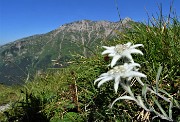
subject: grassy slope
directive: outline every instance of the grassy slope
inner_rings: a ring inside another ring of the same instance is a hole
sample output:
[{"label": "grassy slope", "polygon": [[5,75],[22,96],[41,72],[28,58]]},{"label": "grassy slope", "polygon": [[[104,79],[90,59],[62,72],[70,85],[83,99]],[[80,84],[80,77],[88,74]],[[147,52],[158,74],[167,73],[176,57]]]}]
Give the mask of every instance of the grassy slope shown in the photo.
[{"label": "grassy slope", "polygon": [[[113,82],[109,82],[98,89],[92,82],[102,73],[108,70],[107,64],[110,62],[107,59],[100,55],[101,48],[95,52],[98,52],[96,56],[89,58],[85,58],[75,57],[76,61],[66,69],[50,69],[46,73],[39,76],[32,82],[26,84],[21,90],[21,97],[18,97],[20,103],[15,103],[13,109],[9,111],[9,119],[20,119],[25,121],[29,120],[33,121],[38,120],[47,121],[51,120],[52,121],[97,121],[101,120],[106,121],[124,121],[137,120],[139,113],[143,110],[134,103],[130,101],[118,101],[112,110],[107,106],[116,98],[124,93],[123,89],[119,88],[118,94],[114,94],[113,87]],[[179,51],[180,43],[180,23],[174,18],[172,21],[171,25],[164,26],[165,22],[160,25],[159,23],[154,23],[150,26],[142,24],[134,27],[134,30],[128,30],[127,33],[120,33],[120,39],[109,43],[106,45],[115,45],[118,43],[124,43],[129,41],[135,43],[140,43],[144,44],[144,49],[142,49],[144,56],[138,56],[134,55],[136,62],[140,62],[142,67],[140,70],[148,76],[149,84],[155,85],[157,70],[161,64],[163,67],[159,83],[159,87],[166,90],[169,93],[178,101],[180,101],[180,96],[179,92],[180,86],[180,73],[179,69],[180,57],[180,49]],[[175,120],[179,121],[180,117],[178,114],[179,109],[173,108],[173,116]],[[139,86],[136,82],[133,87],[133,91],[142,92]],[[3,94],[6,95],[10,94],[11,89],[7,88]],[[160,101],[161,105],[166,108],[169,105]],[[150,121],[154,115],[150,113],[149,117]],[[2,120],[7,120],[3,114]],[[158,117],[155,121],[159,121]]]},{"label": "grassy slope", "polygon": [[18,97],[18,93],[20,88],[16,86],[11,87],[5,86],[4,86],[0,84],[0,105],[7,104],[7,103],[16,101]]}]

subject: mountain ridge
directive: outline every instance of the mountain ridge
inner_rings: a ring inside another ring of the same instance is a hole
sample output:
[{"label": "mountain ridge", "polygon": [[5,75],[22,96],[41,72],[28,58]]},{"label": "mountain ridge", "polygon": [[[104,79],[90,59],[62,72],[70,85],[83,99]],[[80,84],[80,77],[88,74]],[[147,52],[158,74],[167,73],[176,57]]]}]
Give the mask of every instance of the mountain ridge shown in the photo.
[{"label": "mountain ridge", "polygon": [[[87,57],[91,54],[86,47],[93,49],[97,46],[102,44],[105,40],[110,40],[116,37],[115,30],[123,31],[123,27],[128,28],[130,27],[130,22],[134,22],[130,19],[126,17],[124,20],[117,22],[104,21],[104,20],[100,21],[82,20],[69,23],[65,24],[61,26],[56,29],[44,34],[38,34],[23,38],[7,44],[0,46],[0,70],[1,68],[0,75],[0,83],[9,85],[14,84],[22,84],[25,78],[30,74],[36,74],[40,70],[44,70],[49,67],[63,67],[67,65],[67,63],[71,58],[71,53],[74,52],[83,55]],[[56,62],[51,62],[56,60]]]}]

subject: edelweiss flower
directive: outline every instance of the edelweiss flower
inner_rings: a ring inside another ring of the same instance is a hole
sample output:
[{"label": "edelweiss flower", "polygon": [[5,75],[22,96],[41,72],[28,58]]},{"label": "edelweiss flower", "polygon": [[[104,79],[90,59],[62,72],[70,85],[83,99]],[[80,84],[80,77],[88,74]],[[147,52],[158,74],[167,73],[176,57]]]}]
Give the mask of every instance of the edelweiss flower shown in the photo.
[{"label": "edelweiss flower", "polygon": [[143,55],[143,53],[139,50],[134,48],[141,46],[143,46],[142,44],[138,44],[131,46],[131,43],[129,42],[125,44],[121,44],[114,46],[109,47],[105,46],[102,46],[106,49],[103,53],[102,51],[102,55],[107,54],[109,55],[107,56],[113,57],[112,61],[111,62],[111,67],[113,67],[120,58],[125,57],[129,59],[130,61],[130,62],[134,63],[133,59],[131,55],[132,53],[136,54],[140,54]]},{"label": "edelweiss flower", "polygon": [[132,70],[137,66],[139,67],[141,66],[137,63],[133,63],[129,64],[125,63],[124,65],[115,66],[114,68],[110,70],[106,73],[101,74],[99,77],[99,78],[94,81],[94,84],[99,81],[101,82],[98,83],[98,87],[99,87],[104,83],[111,80],[115,80],[114,87],[115,92],[117,93],[118,88],[119,84],[119,83],[121,80],[121,78],[125,79],[130,80],[134,77],[145,77],[147,76],[137,71]]}]

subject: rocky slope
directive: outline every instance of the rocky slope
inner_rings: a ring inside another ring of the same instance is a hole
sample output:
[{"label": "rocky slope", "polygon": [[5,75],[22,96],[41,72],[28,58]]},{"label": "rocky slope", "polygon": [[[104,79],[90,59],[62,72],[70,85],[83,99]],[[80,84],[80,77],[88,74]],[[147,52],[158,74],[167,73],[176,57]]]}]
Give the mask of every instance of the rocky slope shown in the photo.
[{"label": "rocky slope", "polygon": [[77,53],[85,56],[86,57],[92,54],[87,48],[93,49],[97,46],[101,45],[104,41],[113,39],[116,35],[116,30],[123,31],[123,27],[130,27],[130,22],[133,22],[128,18],[127,18],[120,22],[98,21],[83,20],[65,24],[58,28],[52,31],[45,34],[35,35],[17,40],[11,43],[5,44],[7,45],[0,46],[0,82],[7,85],[18,84],[22,84],[26,78],[30,78],[28,77],[35,74],[41,74],[41,71],[47,68],[52,67],[64,67],[71,58],[72,53]]}]

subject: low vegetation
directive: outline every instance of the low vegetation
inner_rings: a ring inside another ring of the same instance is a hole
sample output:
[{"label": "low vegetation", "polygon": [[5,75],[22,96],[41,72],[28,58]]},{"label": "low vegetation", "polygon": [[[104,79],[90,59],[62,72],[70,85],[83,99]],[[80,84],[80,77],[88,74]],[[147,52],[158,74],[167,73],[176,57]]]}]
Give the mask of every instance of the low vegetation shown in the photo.
[{"label": "low vegetation", "polygon": [[[36,121],[43,122],[50,121],[54,122],[87,121],[116,121],[120,122],[129,121],[153,121],[158,122],[162,121],[162,117],[155,117],[157,114],[147,112],[132,101],[126,100],[121,100],[116,102],[111,110],[110,104],[117,98],[123,95],[127,94],[120,86],[116,95],[113,88],[114,81],[104,84],[99,88],[94,84],[94,80],[101,74],[108,71],[111,68],[107,66],[111,61],[111,57],[100,55],[103,49],[98,46],[93,57],[87,58],[79,55],[75,55],[71,62],[72,62],[67,68],[55,69],[49,69],[44,73],[36,77],[32,82],[28,82],[22,87],[15,90],[8,87],[1,86],[0,90],[1,104],[8,103],[12,100],[10,109],[0,114],[1,121],[27,121],[25,122]],[[151,88],[155,87],[164,90],[171,95],[176,102],[172,108],[172,119],[177,122],[180,121],[180,110],[179,106],[180,102],[180,39],[180,22],[176,16],[169,15],[169,17],[164,17],[160,15],[157,19],[150,20],[150,24],[146,24],[142,23],[133,25],[133,29],[127,30],[124,32],[119,33],[119,38],[113,41],[106,42],[104,45],[110,46],[130,42],[134,44],[143,44],[145,48],[140,48],[144,54],[143,56],[133,55],[135,62],[138,62],[141,66],[140,71],[144,74],[146,74],[148,80],[143,80],[144,83],[149,84]],[[138,94],[141,94],[142,88],[139,84],[132,79],[131,89]],[[157,100],[163,109],[168,113],[169,104],[160,99]],[[2,96],[8,96],[12,93],[15,94],[17,90],[17,94],[9,99],[6,99]],[[150,100],[149,102],[157,108],[156,104]],[[158,74],[159,67],[162,67],[162,71]],[[161,112],[160,108],[157,112]],[[148,96],[149,99],[152,96]],[[154,96],[155,99],[158,96]]]}]

